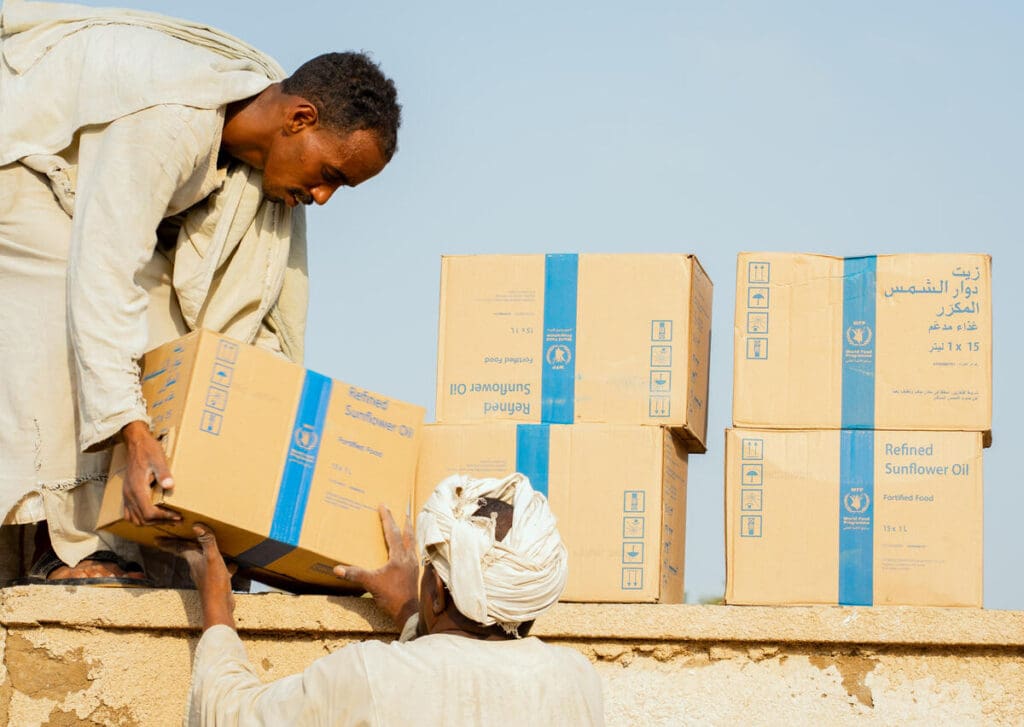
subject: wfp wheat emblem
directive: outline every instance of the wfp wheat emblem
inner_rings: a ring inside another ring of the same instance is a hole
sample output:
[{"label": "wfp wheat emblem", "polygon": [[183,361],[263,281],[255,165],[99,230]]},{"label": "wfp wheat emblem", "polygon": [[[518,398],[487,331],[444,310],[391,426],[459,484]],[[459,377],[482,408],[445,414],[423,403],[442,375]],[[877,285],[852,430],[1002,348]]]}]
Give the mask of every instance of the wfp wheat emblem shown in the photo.
[{"label": "wfp wheat emblem", "polygon": [[308,451],[316,447],[318,440],[318,435],[311,425],[303,425],[296,429],[294,435],[294,443],[297,448]]},{"label": "wfp wheat emblem", "polygon": [[571,359],[571,351],[568,346],[561,344],[553,344],[547,350],[545,356],[547,363],[554,369],[561,369],[568,365]]},{"label": "wfp wheat emblem", "polygon": [[860,492],[852,492],[846,494],[843,501],[845,509],[850,513],[855,514],[861,514],[867,511],[870,505],[870,498],[866,493]]},{"label": "wfp wheat emblem", "polygon": [[865,322],[859,321],[855,321],[852,325],[847,328],[846,337],[848,344],[854,347],[865,347],[871,344],[873,336],[872,328]]}]

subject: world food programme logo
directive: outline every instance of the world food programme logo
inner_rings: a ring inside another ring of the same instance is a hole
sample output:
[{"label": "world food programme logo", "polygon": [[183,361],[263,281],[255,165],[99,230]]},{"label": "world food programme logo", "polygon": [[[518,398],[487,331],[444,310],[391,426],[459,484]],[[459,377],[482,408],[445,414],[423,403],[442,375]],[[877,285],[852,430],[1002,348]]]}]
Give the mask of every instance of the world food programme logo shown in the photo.
[{"label": "world food programme logo", "polygon": [[569,364],[571,357],[571,351],[568,346],[561,344],[553,344],[547,350],[545,356],[547,362],[553,369],[562,369]]},{"label": "world food programme logo", "polygon": [[873,336],[872,328],[865,322],[858,321],[847,328],[846,335],[847,342],[852,346],[857,347],[865,347],[871,344]]},{"label": "world food programme logo", "polygon": [[870,497],[865,493],[855,493],[851,492],[846,494],[843,501],[845,509],[849,512],[855,514],[861,514],[867,511],[870,505]]},{"label": "world food programme logo", "polygon": [[295,446],[300,449],[309,451],[315,448],[318,442],[318,435],[311,425],[303,425],[299,428],[295,430],[294,437]]}]

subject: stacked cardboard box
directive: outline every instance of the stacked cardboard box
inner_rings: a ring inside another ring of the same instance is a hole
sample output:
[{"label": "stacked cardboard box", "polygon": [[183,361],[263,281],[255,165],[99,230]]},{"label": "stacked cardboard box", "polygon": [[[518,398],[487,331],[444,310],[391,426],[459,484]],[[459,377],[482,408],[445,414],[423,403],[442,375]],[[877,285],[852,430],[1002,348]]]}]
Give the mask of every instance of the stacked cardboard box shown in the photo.
[{"label": "stacked cardboard box", "polygon": [[417,476],[417,504],[423,501],[442,478],[454,473],[496,478],[520,470],[549,498],[570,553],[570,578],[564,600],[682,602],[687,451],[703,452],[706,438],[711,283],[694,256],[674,254],[646,255],[581,255],[451,256],[443,258],[438,362],[437,425],[427,426]]},{"label": "stacked cardboard box", "polygon": [[818,255],[744,252],[738,259],[734,352],[733,429],[726,433],[726,602],[748,604],[828,603],[981,606],[982,597],[982,448],[991,438],[991,261],[987,255],[885,255],[844,259]]},{"label": "stacked cardboard box", "polygon": [[335,589],[342,585],[331,570],[338,562],[378,568],[388,560],[377,507],[383,502],[396,512],[405,512],[410,505],[425,410],[303,369],[268,352],[206,331],[197,331],[145,354],[143,361],[143,390],[155,435],[162,441],[176,486],[170,491],[154,490],[154,502],[182,514],[182,521],[138,528],[122,518],[122,488],[126,466],[123,447],[116,448],[97,527],[151,546],[159,536],[194,537],[190,526],[200,520],[214,527],[221,550],[274,582],[290,588],[287,581],[297,581],[295,588]]}]

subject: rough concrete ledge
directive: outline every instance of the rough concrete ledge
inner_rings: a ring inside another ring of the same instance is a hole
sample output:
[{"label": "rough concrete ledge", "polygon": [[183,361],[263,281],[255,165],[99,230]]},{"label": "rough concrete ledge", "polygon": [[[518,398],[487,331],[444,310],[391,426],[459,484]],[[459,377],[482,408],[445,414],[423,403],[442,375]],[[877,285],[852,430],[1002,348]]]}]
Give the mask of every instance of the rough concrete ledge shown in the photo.
[{"label": "rough concrete ledge", "polygon": [[[535,625],[534,635],[563,640],[617,640],[673,642],[710,642],[881,645],[1024,648],[1024,611],[992,611],[969,609],[908,607],[743,607],[683,605],[561,603]],[[191,591],[32,586],[0,589],[0,624],[8,628],[52,625],[70,628],[94,628],[159,631],[198,629],[199,613],[197,594]],[[235,595],[238,630],[254,634],[312,632],[322,635],[383,635],[395,632],[369,598],[283,595],[270,593]]]}]

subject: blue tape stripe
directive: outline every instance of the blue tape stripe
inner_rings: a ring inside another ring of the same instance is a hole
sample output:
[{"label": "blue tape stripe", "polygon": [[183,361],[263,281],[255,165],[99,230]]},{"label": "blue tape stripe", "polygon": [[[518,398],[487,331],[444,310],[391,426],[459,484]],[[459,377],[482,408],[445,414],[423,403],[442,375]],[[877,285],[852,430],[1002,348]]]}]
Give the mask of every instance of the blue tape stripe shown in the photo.
[{"label": "blue tape stripe", "polygon": [[548,254],[545,259],[544,324],[541,421],[556,423],[574,423],[574,398],[578,264],[578,254]]},{"label": "blue tape stripe", "polygon": [[863,430],[841,430],[839,526],[839,586],[838,599],[840,605],[862,605],[869,606],[873,604],[874,470],[874,432]]},{"label": "blue tape stripe", "polygon": [[843,347],[841,421],[841,428],[868,429],[874,428],[875,385],[876,283],[876,257],[845,258],[843,285]]},{"label": "blue tape stripe", "polygon": [[518,424],[516,435],[516,470],[529,478],[534,489],[547,497],[548,493],[549,454],[550,433],[548,424]]},{"label": "blue tape stripe", "polygon": [[294,546],[298,544],[323,430],[324,421],[330,399],[332,383],[331,379],[315,372],[307,371],[294,423],[288,455],[282,475],[269,535],[271,539]]},{"label": "blue tape stripe", "polygon": [[233,558],[243,566],[258,567],[265,567],[294,550],[296,546],[271,539],[266,539],[257,545]]}]

